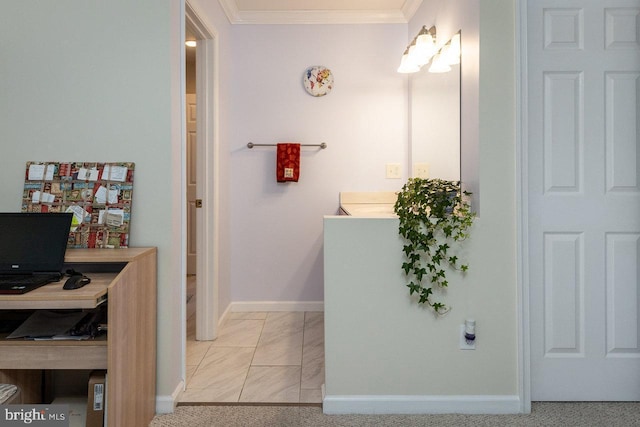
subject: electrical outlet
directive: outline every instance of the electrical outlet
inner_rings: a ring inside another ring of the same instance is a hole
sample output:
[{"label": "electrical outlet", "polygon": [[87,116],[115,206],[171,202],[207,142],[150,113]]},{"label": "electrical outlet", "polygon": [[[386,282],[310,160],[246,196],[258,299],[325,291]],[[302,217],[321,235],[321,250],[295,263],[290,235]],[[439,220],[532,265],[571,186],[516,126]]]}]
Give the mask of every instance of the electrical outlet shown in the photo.
[{"label": "electrical outlet", "polygon": [[424,179],[429,178],[429,164],[427,163],[415,163],[413,166],[413,176],[417,178],[422,178]]},{"label": "electrical outlet", "polygon": [[459,346],[461,350],[474,350],[476,349],[475,340],[470,344],[468,344],[466,339],[465,338],[465,326],[463,323],[461,326],[460,324],[459,339]]},{"label": "electrical outlet", "polygon": [[390,163],[386,164],[386,178],[389,179],[400,179],[401,177],[401,165],[398,163]]}]

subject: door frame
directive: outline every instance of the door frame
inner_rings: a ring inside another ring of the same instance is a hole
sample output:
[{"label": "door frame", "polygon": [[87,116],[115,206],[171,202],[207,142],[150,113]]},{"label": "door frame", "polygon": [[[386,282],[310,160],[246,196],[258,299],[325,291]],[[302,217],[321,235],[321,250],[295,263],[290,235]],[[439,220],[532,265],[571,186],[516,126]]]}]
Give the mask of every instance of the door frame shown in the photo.
[{"label": "door frame", "polygon": [[527,38],[528,4],[529,0],[521,1],[516,1],[515,28],[516,74],[515,78],[516,86],[516,201],[517,269],[517,300],[518,308],[517,312],[518,350],[518,390],[520,402],[520,409],[522,413],[531,413],[531,389],[530,366],[531,362],[530,353],[531,349],[530,340],[530,311],[529,254],[528,247],[529,241],[528,200],[529,190],[528,167],[528,105]]},{"label": "door frame", "polygon": [[196,111],[197,147],[197,197],[203,200],[203,208],[197,209],[196,218],[197,235],[196,242],[197,259],[196,274],[196,340],[212,340],[217,337],[219,312],[218,301],[219,277],[219,203],[220,186],[219,181],[219,133],[217,124],[219,112],[218,81],[218,37],[216,31],[209,27],[191,3],[187,0],[185,4],[185,19],[193,29],[197,39],[196,56],[196,91],[197,107]]}]

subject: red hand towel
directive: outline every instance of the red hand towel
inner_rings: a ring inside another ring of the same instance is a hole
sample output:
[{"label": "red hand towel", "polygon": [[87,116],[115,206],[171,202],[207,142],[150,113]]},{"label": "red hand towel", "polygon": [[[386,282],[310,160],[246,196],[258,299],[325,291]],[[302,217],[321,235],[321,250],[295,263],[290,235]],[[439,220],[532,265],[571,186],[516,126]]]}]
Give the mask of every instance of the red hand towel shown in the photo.
[{"label": "red hand towel", "polygon": [[290,181],[297,182],[299,177],[300,169],[300,143],[277,143],[276,170],[276,174],[277,182],[285,182]]}]

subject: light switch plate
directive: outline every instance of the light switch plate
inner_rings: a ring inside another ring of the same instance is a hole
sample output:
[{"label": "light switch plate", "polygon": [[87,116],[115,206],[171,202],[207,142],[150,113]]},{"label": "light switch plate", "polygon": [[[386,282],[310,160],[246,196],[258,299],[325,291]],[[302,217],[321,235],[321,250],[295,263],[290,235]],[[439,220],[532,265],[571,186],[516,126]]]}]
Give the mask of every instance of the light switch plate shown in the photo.
[{"label": "light switch plate", "polygon": [[400,179],[401,177],[401,165],[398,163],[390,163],[386,164],[386,178],[389,179]]},{"label": "light switch plate", "polygon": [[413,166],[413,176],[417,178],[420,178],[425,179],[429,178],[429,164],[427,163],[415,163]]}]

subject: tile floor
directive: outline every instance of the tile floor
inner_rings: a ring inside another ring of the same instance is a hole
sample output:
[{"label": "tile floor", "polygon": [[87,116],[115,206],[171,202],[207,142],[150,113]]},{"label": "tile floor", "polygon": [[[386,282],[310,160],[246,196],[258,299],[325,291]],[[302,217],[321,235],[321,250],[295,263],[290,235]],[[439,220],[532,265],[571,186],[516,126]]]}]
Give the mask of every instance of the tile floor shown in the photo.
[{"label": "tile floor", "polygon": [[[244,402],[249,403],[321,403],[321,387],[324,382],[324,320],[322,312],[253,312],[231,313],[220,328],[218,338],[213,341],[195,341],[195,297],[188,298],[187,347],[187,386],[179,402],[220,403]],[[191,282],[195,282],[191,277],[188,283],[188,296]]]}]

